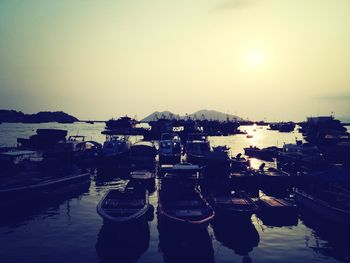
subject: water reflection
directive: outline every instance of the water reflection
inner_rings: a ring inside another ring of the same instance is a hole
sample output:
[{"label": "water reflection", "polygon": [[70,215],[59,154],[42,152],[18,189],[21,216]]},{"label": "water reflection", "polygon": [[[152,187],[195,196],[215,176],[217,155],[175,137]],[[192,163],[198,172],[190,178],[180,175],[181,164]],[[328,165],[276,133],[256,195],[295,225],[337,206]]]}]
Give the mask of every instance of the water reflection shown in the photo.
[{"label": "water reflection", "polygon": [[175,228],[166,227],[165,225],[158,225],[159,237],[159,246],[163,254],[164,262],[170,263],[174,262],[189,263],[197,262],[206,263],[214,262],[214,252],[211,239],[206,228],[193,229],[190,231],[187,230],[181,231],[181,229]]},{"label": "water reflection", "polygon": [[313,230],[312,234],[314,239],[312,240],[309,238],[306,239],[306,246],[313,250],[317,254],[321,254],[324,256],[334,258],[341,261],[346,262],[350,262],[350,229],[347,229],[338,225],[333,224],[319,217],[310,211],[303,208],[300,211],[301,215],[301,219],[305,225]]},{"label": "water reflection", "polygon": [[246,222],[237,222],[233,220],[228,220],[222,217],[216,217],[211,224],[214,230],[215,238],[225,246],[231,249],[238,255],[243,256],[243,262],[250,262],[249,259],[248,254],[252,251],[254,247],[257,247],[260,241],[260,237],[255,227],[250,220]]},{"label": "water reflection", "polygon": [[150,240],[150,233],[148,224],[129,224],[121,225],[103,224],[98,235],[96,246],[96,251],[101,261],[106,263],[111,262],[133,262],[137,261],[144,252],[148,249]]},{"label": "water reflection", "polygon": [[[7,207],[6,210],[8,212],[2,214],[0,218],[0,227],[7,226],[13,228],[26,224],[26,222],[32,220],[38,216],[51,217],[58,214],[60,205],[69,199],[78,198],[82,195],[89,192],[90,184],[90,179],[82,182],[72,184],[56,190],[51,191],[45,195],[40,195],[40,199],[31,199],[30,202],[24,200],[21,202],[17,202],[15,206]],[[69,216],[69,202],[67,202],[67,208],[66,210]]]}]

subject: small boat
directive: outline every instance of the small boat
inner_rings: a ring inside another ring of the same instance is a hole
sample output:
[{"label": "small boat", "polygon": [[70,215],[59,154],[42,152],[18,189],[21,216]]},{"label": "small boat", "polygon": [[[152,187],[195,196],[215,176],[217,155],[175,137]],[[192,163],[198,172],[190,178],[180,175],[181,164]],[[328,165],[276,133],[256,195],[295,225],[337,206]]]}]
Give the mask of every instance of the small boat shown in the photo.
[{"label": "small boat", "polygon": [[150,208],[149,200],[148,191],[141,187],[133,186],[128,184],[123,190],[117,189],[110,189],[98,204],[97,207],[97,213],[103,218],[106,223],[137,223],[135,222],[146,223],[147,221],[147,213]]},{"label": "small boat", "polygon": [[200,166],[195,164],[185,162],[183,163],[179,163],[170,167],[166,169],[164,169],[164,173],[168,178],[172,176],[173,174],[175,178],[192,179],[199,179],[201,176],[201,172],[202,170]]},{"label": "small boat", "polygon": [[181,160],[181,154],[182,150],[181,145],[181,140],[179,136],[175,134],[167,133],[163,133],[161,139],[159,142],[159,147],[158,151],[159,155],[159,162],[162,164],[175,164],[180,162]]},{"label": "small boat", "polygon": [[252,215],[253,214],[258,211],[258,206],[254,202],[248,195],[248,194],[243,191],[235,192],[234,190],[229,193],[214,194],[212,198],[213,208],[217,214],[232,217],[236,219],[245,220],[250,220]]},{"label": "small boat", "polygon": [[272,158],[276,156],[278,149],[277,147],[273,147],[261,148],[254,146],[254,147],[252,146],[244,148],[245,155],[256,158],[266,160],[272,160]]},{"label": "small boat", "polygon": [[128,136],[124,136],[116,135],[110,134],[112,135],[106,135],[106,141],[105,141],[98,157],[98,168],[109,169],[118,168],[121,163],[125,163],[128,156],[130,147],[131,147],[131,143],[129,140]]},{"label": "small boat", "polygon": [[173,181],[167,182],[167,179],[163,179],[160,186],[158,202],[158,212],[160,216],[160,220],[164,223],[168,223],[177,226],[194,228],[201,227],[206,227],[210,221],[214,218],[215,213],[207,201],[203,197],[197,187],[183,182],[179,182],[177,183]]},{"label": "small boat", "polygon": [[145,141],[139,141],[141,142],[137,142],[130,147],[129,156],[129,160],[131,164],[132,167],[138,169],[153,169],[155,165],[155,160],[157,153],[157,151],[153,143]]},{"label": "small boat", "polygon": [[258,200],[259,210],[258,215],[265,225],[276,226],[280,226],[297,225],[298,219],[298,213],[296,204],[292,200],[284,198],[277,198],[268,196],[264,196]]},{"label": "small boat", "polygon": [[187,140],[185,149],[187,161],[194,164],[203,165],[205,161],[205,155],[210,152],[210,144],[207,137],[207,134],[199,133],[197,134],[189,134]]},{"label": "small boat", "polygon": [[298,188],[295,192],[295,198],[297,203],[304,208],[325,220],[342,226],[349,227],[350,225],[350,196],[340,193],[330,191],[317,193],[312,194]]},{"label": "small boat", "polygon": [[246,137],[247,138],[253,138],[253,135],[248,134]]}]

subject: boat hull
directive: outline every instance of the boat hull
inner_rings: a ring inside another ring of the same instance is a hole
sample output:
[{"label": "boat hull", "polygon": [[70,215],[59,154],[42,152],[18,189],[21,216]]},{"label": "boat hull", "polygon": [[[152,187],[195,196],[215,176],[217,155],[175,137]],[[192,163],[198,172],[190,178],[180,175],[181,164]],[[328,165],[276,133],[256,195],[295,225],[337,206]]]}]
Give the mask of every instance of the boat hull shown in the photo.
[{"label": "boat hull", "polygon": [[340,225],[349,227],[350,225],[350,211],[346,211],[332,207],[331,205],[304,192],[300,191],[296,191],[295,194],[295,198],[298,204],[321,217],[326,220]]}]

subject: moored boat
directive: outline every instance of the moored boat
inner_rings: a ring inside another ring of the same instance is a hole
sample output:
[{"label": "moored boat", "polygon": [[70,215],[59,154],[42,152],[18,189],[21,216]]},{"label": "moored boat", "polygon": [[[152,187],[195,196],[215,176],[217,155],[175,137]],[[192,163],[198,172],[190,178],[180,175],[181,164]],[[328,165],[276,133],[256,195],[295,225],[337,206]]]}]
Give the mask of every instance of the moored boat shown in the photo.
[{"label": "moored boat", "polygon": [[227,216],[235,218],[240,220],[249,221],[252,215],[253,214],[258,211],[258,206],[254,202],[249,196],[248,194],[243,191],[233,191],[229,193],[213,194],[212,201],[213,207],[217,214],[223,216]]},{"label": "moored boat", "polygon": [[159,157],[159,162],[162,164],[175,164],[180,162],[181,160],[181,155],[182,151],[181,146],[181,140],[179,136],[175,134],[167,133],[163,133],[161,139],[159,142],[159,147],[158,151]]},{"label": "moored boat", "polygon": [[210,152],[210,144],[207,138],[206,134],[199,133],[197,134],[189,134],[187,139],[185,151],[186,151],[186,160],[191,163],[201,165],[203,165],[205,161],[205,157],[206,153]]},{"label": "moored boat", "polygon": [[263,196],[258,200],[259,210],[258,215],[265,225],[278,226],[297,225],[298,219],[298,213],[296,204],[292,200],[284,198],[279,198],[268,196]]},{"label": "moored boat", "polygon": [[298,188],[295,192],[295,198],[298,204],[318,216],[330,222],[341,225],[341,226],[350,227],[350,196],[339,193],[333,192],[325,192],[316,194],[312,194]]},{"label": "moored boat", "polygon": [[174,225],[174,226],[195,228],[200,227],[206,227],[210,221],[214,218],[215,213],[207,201],[205,200],[196,186],[182,182],[177,182],[172,181],[167,183],[165,178],[163,179],[159,190],[158,205],[158,212],[160,216],[160,220],[166,224],[167,223]]},{"label": "moored boat", "polygon": [[144,141],[141,141],[134,144],[130,147],[129,156],[129,160],[132,167],[138,169],[153,169],[155,165],[155,160],[157,153],[157,151],[153,143]]},{"label": "moored boat", "polygon": [[141,187],[127,185],[124,190],[118,189],[111,189],[106,193],[97,206],[97,213],[104,219],[105,223],[136,223],[134,222],[147,223],[147,213],[150,208],[148,193],[148,191]]}]

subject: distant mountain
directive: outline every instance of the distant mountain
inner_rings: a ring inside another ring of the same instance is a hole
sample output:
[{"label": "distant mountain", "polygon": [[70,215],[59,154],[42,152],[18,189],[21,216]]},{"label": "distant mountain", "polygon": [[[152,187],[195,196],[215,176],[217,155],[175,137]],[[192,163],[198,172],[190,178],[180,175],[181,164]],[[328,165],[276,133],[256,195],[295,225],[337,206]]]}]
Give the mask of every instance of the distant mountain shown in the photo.
[{"label": "distant mountain", "polygon": [[204,119],[202,118],[209,120],[215,120],[224,121],[228,119],[231,120],[235,120],[239,121],[243,120],[243,119],[237,116],[213,110],[209,110],[203,109],[204,110],[200,110],[194,113],[189,115],[191,118],[202,119]]},{"label": "distant mountain", "polygon": [[79,120],[77,118],[61,111],[51,112],[46,112],[46,111],[33,114],[26,114],[20,111],[10,110],[0,110],[0,122],[8,122],[13,123],[17,122],[24,123],[42,123],[53,122],[68,123],[72,123]]},{"label": "distant mountain", "polygon": [[237,116],[220,112],[212,110],[207,110],[203,109],[191,114],[189,114],[185,116],[180,116],[179,114],[175,114],[169,111],[163,111],[161,112],[157,111],[149,115],[140,121],[143,122],[147,122],[155,120],[161,118],[165,118],[169,119],[173,118],[182,119],[189,117],[193,119],[200,119],[215,120],[224,121],[228,119],[231,120],[235,120],[235,119],[239,121],[244,119]]},{"label": "distant mountain", "polygon": [[169,111],[165,111],[159,112],[160,111],[156,111],[154,112],[143,119],[142,118],[141,122],[148,122],[153,121],[157,119],[164,118],[169,119],[176,118],[180,118],[182,117],[177,114],[175,114]]}]

